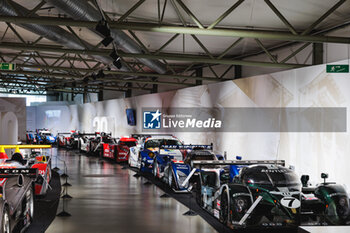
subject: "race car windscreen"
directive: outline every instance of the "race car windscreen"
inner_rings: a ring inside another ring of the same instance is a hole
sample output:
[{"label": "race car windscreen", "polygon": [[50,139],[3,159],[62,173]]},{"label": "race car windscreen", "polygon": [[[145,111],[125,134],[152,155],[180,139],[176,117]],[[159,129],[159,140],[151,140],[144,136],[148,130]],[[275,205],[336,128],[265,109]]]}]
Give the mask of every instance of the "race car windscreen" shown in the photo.
[{"label": "race car windscreen", "polygon": [[191,152],[187,157],[186,160],[190,161],[194,161],[209,160],[216,160],[216,156],[212,153],[208,151],[193,151],[195,152]]},{"label": "race car windscreen", "polygon": [[258,167],[252,167],[245,169],[242,175],[243,181],[246,185],[257,185],[277,187],[288,187],[293,188],[299,190],[301,187],[301,183],[297,175],[291,170],[284,168],[280,167],[277,169],[271,169],[264,167],[256,166]]},{"label": "race car windscreen", "polygon": [[121,140],[120,145],[124,145],[128,147],[131,147],[136,146],[136,142],[132,141],[122,141]]},{"label": "race car windscreen", "polygon": [[115,143],[115,140],[111,138],[105,137],[103,137],[102,140],[103,143]]},{"label": "race car windscreen", "polygon": [[179,141],[174,139],[150,139],[152,140],[148,140],[145,144],[145,148],[158,148],[163,145],[181,145],[183,144]]}]

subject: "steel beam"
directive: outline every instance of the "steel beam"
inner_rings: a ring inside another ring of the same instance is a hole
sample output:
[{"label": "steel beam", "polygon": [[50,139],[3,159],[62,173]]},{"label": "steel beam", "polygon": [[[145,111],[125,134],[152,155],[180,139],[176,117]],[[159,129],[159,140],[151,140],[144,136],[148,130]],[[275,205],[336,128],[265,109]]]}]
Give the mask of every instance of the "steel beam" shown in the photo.
[{"label": "steel beam", "polygon": [[177,61],[186,61],[200,63],[220,64],[235,65],[251,66],[262,67],[288,68],[297,68],[304,67],[307,65],[305,65],[286,63],[281,64],[281,63],[262,62],[252,61],[237,60],[225,59],[214,59],[208,58],[198,55],[184,55],[180,54],[162,53],[156,55],[154,54],[130,54],[118,53],[122,56],[124,57],[128,57],[141,58],[139,57],[154,59],[176,60]]},{"label": "steel beam", "polygon": [[287,27],[292,33],[292,34],[296,35],[298,34],[295,29],[289,22],[280,12],[270,1],[271,0],[264,0],[265,2],[270,8],[277,16]]},{"label": "steel beam", "polygon": [[[293,35],[292,33],[277,31],[260,30],[244,29],[222,28],[204,29],[206,28],[189,27],[169,25],[149,24],[132,22],[124,23],[117,23],[113,21],[109,23],[110,28],[113,28],[123,30],[146,31],[169,33],[176,33],[202,35],[236,37],[253,38],[288,41],[308,42],[323,43],[341,43],[350,44],[350,38],[348,37],[319,36],[307,35]],[[62,18],[50,17],[28,17],[6,16],[0,16],[0,21],[15,23],[28,23],[48,25],[60,25],[82,27],[95,27],[98,22],[88,21],[80,21]]]},{"label": "steel beam", "polygon": [[123,21],[126,18],[134,11],[143,3],[145,2],[145,0],[141,0],[139,1],[134,5],[124,14],[117,20],[118,23]]},{"label": "steel beam", "polygon": [[[56,73],[46,73],[31,71],[7,71],[3,70],[2,73],[13,74],[22,74],[34,76],[39,77],[37,76],[50,77],[60,77],[72,79],[77,80],[82,80],[85,78],[82,76],[74,76],[66,74]],[[164,82],[157,82],[149,80],[131,79],[123,80],[125,79],[115,78],[110,78],[106,77],[100,80],[102,81],[121,82],[143,83],[156,84],[160,84],[178,86],[193,86],[193,84],[187,83]]]},{"label": "steel beam", "polygon": [[215,27],[218,24],[225,18],[242,3],[245,1],[243,0],[238,0],[235,4],[226,11],[210,25],[206,28],[209,29],[211,29]]},{"label": "steel beam", "polygon": [[305,35],[309,33],[320,23],[332,13],[339,7],[344,3],[347,1],[345,0],[340,0],[330,9],[319,18],[311,25],[305,30],[301,33],[301,35]]},{"label": "steel beam", "polygon": [[[201,63],[220,64],[239,65],[261,67],[265,67],[288,68],[296,68],[303,67],[303,65],[293,64],[284,63],[284,64],[279,63],[275,63],[252,61],[236,60],[226,59],[206,58],[202,56],[198,55],[180,54],[169,53],[149,54],[139,54],[125,53],[119,50],[118,53],[121,57],[138,58],[160,59],[180,61],[187,61]],[[66,49],[54,47],[35,45],[37,46],[32,46],[13,43],[0,43],[0,48],[7,48],[15,50],[41,51],[57,52],[62,53],[92,54],[99,55],[106,55],[110,54],[111,50],[105,50],[107,49],[99,50],[88,50],[70,49]]]},{"label": "steel beam", "polygon": [[[221,80],[216,79],[218,78],[212,77],[195,77],[191,76],[175,75],[166,75],[155,73],[132,72],[128,72],[111,70],[104,70],[103,72],[106,74],[118,75],[133,76],[155,77],[160,78],[184,79],[201,79],[203,80],[216,82],[219,81],[226,81],[229,79]],[[35,65],[24,65],[18,64],[17,67],[26,68],[38,69],[42,69],[46,70],[49,69],[54,70],[73,71],[91,73],[97,71],[94,69],[75,68],[69,67],[53,66]]]}]

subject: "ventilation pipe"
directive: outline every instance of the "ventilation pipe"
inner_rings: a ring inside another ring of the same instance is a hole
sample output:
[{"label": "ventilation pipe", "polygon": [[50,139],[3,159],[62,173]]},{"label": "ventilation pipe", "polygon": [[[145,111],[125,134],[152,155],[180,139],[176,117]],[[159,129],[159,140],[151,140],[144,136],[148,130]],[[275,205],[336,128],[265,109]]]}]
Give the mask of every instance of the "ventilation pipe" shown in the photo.
[{"label": "ventilation pipe", "polygon": [[[102,18],[101,13],[95,8],[91,5],[85,0],[45,0],[49,3],[63,11],[66,14],[77,20],[94,21],[100,21]],[[111,36],[114,40],[117,46],[122,50],[129,53],[136,53],[138,54],[145,53],[136,42],[132,39],[125,33],[121,30],[111,29]],[[163,64],[157,60],[153,60],[140,58],[141,59],[136,59],[156,72],[162,74],[164,74],[166,71],[164,64]]]},{"label": "ventilation pipe", "polygon": [[[68,48],[77,49],[82,49],[82,50],[86,48],[91,49],[93,46],[83,41],[84,45],[80,41],[80,40],[70,33],[58,26],[41,25],[33,24],[17,24],[27,30],[44,37],[54,42],[62,45]],[[18,16],[16,10],[22,15],[27,15],[29,12],[29,10],[18,4],[12,1],[11,1],[11,5],[7,2],[11,0],[1,0],[0,1],[0,14],[10,16]],[[105,64],[109,64],[113,61],[110,57],[106,56],[92,55],[95,59]],[[123,66],[121,70],[128,71],[127,67]],[[34,18],[39,16],[34,14]],[[12,8],[15,7],[16,11]]]}]

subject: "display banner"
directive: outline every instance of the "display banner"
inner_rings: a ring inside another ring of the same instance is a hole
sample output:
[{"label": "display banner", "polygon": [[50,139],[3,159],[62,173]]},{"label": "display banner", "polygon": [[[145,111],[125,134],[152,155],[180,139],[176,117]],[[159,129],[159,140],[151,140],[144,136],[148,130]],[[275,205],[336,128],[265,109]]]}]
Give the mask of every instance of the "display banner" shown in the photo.
[{"label": "display banner", "polygon": [[293,108],[142,108],[142,118],[143,122],[142,127],[142,132],[346,132],[346,108],[321,108],[317,107],[307,108],[298,108]]}]

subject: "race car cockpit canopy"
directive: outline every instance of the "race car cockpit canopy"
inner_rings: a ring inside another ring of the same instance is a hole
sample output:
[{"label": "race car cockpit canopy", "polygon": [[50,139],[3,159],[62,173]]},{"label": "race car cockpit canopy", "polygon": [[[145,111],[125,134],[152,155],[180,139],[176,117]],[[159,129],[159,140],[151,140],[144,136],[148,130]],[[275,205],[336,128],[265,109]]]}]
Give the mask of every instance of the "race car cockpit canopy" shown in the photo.
[{"label": "race car cockpit canopy", "polygon": [[242,168],[240,175],[240,179],[245,185],[255,187],[253,188],[260,187],[265,188],[271,190],[273,190],[277,188],[286,187],[290,190],[300,191],[302,186],[301,182],[298,177],[294,171],[285,167],[271,164],[272,165],[255,165],[249,166]]}]

